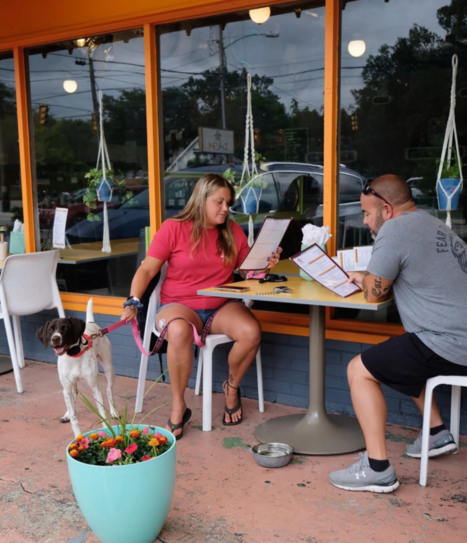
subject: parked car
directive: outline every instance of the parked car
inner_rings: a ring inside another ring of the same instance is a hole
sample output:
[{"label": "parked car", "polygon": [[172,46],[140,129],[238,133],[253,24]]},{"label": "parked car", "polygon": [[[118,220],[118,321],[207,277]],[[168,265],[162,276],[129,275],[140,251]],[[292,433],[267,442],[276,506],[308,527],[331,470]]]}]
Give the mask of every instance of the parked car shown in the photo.
[{"label": "parked car", "polygon": [[[257,212],[253,213],[255,234],[259,231],[265,216],[290,217],[294,219],[284,241],[284,256],[287,257],[299,251],[302,237],[301,229],[306,222],[319,226],[323,225],[323,169],[320,165],[271,162],[264,165],[264,170],[243,189],[231,209],[231,217],[248,233],[249,214],[245,209],[243,200],[251,185],[261,185]],[[341,239],[350,245],[357,242],[351,234],[358,232],[358,243],[370,243],[370,238],[361,218],[360,195],[365,178],[356,172],[341,165],[340,172],[341,201],[339,222],[341,227]],[[149,195],[147,190],[138,195],[136,203],[128,202],[118,207],[108,210],[110,239],[134,238],[139,236],[142,229],[149,224]],[[222,173],[229,167],[216,165],[198,167],[167,174],[165,180],[165,206],[166,218],[174,216],[183,209],[191,195],[198,179],[205,173]],[[93,222],[83,221],[67,230],[68,240],[71,244],[102,240],[103,222]],[[233,166],[234,171],[241,175],[241,166]]]}]

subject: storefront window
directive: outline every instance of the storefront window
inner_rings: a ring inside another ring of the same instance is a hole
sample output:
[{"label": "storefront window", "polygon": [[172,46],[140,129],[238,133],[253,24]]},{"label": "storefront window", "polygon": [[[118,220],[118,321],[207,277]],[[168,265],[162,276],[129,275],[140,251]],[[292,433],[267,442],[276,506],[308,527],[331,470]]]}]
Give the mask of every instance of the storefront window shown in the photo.
[{"label": "storefront window", "polygon": [[[161,72],[163,147],[165,178],[165,217],[169,218],[180,212],[187,202],[198,179],[206,172],[224,173],[229,168],[234,175],[236,184],[240,184],[244,154],[248,73],[252,78],[251,98],[254,129],[254,143],[262,184],[257,208],[253,212],[255,234],[266,216],[283,216],[295,218],[283,242],[285,258],[298,251],[301,243],[301,227],[306,223],[323,224],[323,163],[324,17],[323,1],[271,6],[271,18],[260,26],[251,20],[247,11],[160,26],[157,33]],[[230,216],[248,231],[248,212],[239,199]]]},{"label": "storefront window", "polygon": [[[23,222],[23,212],[19,155],[17,114],[16,103],[15,78],[13,56],[11,52],[0,53],[0,226],[4,241],[10,241],[12,229],[16,220]],[[24,244],[24,234],[15,235],[17,239],[14,243],[14,247],[10,245],[11,250],[23,250]],[[16,249],[16,241],[20,242]]]},{"label": "storefront window", "polygon": [[[465,162],[467,143],[466,117],[467,111],[467,3],[455,0],[424,0],[422,10],[418,3],[408,0],[392,0],[388,2],[359,0],[347,3],[342,13],[341,86],[341,161],[340,226],[339,247],[369,244],[372,240],[363,224],[357,197],[353,203],[347,203],[344,186],[347,173],[351,171],[364,181],[388,173],[399,175],[409,183],[417,205],[444,221],[447,213],[439,211],[435,188],[438,170],[436,160],[440,159],[449,111],[452,76],[452,56],[457,53],[459,61],[457,76],[456,118],[461,158]],[[467,241],[467,193],[464,188],[458,209],[452,213],[452,228],[462,238]],[[398,321],[397,313],[394,308],[386,317],[388,321]],[[359,312],[359,318],[370,318],[366,312]],[[380,317],[384,317],[384,312],[376,312]]]},{"label": "storefront window", "polygon": [[[145,87],[144,50],[142,29],[83,38],[29,49],[27,53],[33,135],[33,149],[36,199],[40,249],[46,250],[61,242],[66,245],[60,252],[58,275],[60,288],[67,291],[108,295],[126,295],[130,281],[136,269],[138,250],[144,243],[144,230],[149,224]],[[103,251],[105,213],[102,193],[96,194],[95,187],[86,176],[96,166],[99,146],[99,93],[103,95],[103,125],[113,179],[113,192],[107,204],[110,251]],[[68,210],[61,229],[57,224],[57,207]]]}]

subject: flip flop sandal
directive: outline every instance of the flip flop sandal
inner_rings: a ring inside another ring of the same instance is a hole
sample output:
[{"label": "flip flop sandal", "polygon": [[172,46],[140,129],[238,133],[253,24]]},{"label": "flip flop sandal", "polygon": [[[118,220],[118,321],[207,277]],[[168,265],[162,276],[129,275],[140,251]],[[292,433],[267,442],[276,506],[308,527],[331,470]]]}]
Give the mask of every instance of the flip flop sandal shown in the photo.
[{"label": "flip flop sandal", "polygon": [[223,388],[225,391],[225,384],[229,387],[237,390],[237,396],[238,400],[236,405],[231,409],[226,406],[225,405],[224,412],[222,419],[222,424],[225,426],[234,426],[238,425],[243,421],[243,417],[234,422],[227,422],[225,419],[225,413],[227,413],[232,420],[232,415],[238,412],[242,408],[241,397],[241,392],[240,387],[235,387],[231,385],[228,380],[223,383]]},{"label": "flip flop sandal", "polygon": [[179,435],[175,436],[176,441],[181,439],[183,435],[183,428],[186,423],[190,420],[192,413],[190,409],[186,408],[181,422],[177,424],[173,424],[169,417],[167,424],[169,427],[172,433],[176,430],[181,429],[182,429],[182,430]]}]

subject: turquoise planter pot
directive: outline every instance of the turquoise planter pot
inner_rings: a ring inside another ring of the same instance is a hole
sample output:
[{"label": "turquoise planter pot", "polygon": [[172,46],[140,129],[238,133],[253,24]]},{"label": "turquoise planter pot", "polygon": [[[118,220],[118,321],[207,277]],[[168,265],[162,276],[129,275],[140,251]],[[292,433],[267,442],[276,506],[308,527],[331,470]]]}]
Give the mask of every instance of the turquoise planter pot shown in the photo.
[{"label": "turquoise planter pot", "polygon": [[[94,466],[82,463],[72,458],[68,453],[68,446],[66,453],[69,472],[74,493],[79,506],[91,529],[102,543],[153,543],[159,534],[169,512],[174,492],[176,472],[176,443],[173,434],[162,428],[155,427],[155,431],[165,435],[172,443],[171,448],[161,456],[149,461],[123,466]],[[141,430],[148,425],[133,425],[132,428]],[[119,427],[113,427],[117,434]],[[86,436],[94,432],[86,432]]]}]

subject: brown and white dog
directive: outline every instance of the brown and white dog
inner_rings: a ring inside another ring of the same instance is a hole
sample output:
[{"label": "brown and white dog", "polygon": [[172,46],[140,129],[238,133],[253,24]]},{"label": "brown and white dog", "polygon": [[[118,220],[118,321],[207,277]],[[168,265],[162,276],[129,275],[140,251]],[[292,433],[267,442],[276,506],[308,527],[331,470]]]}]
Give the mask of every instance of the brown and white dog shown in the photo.
[{"label": "brown and white dog", "polygon": [[112,347],[108,337],[100,336],[91,341],[91,346],[88,342],[91,335],[99,332],[99,326],[94,323],[93,308],[93,302],[92,297],[87,304],[86,324],[82,319],[70,318],[58,318],[47,322],[36,332],[36,336],[41,340],[46,349],[50,345],[58,356],[57,362],[59,378],[63,388],[64,397],[67,410],[64,416],[60,420],[64,423],[70,421],[75,437],[81,433],[77,419],[75,406],[77,394],[77,386],[79,379],[87,382],[91,389],[100,414],[104,418],[108,418],[105,413],[103,399],[98,380],[98,363],[104,370],[107,382],[107,396],[112,417],[117,416],[113,398],[113,387],[115,376],[112,360]]}]

